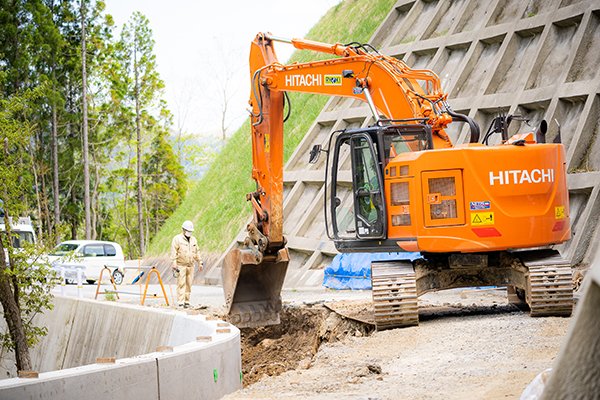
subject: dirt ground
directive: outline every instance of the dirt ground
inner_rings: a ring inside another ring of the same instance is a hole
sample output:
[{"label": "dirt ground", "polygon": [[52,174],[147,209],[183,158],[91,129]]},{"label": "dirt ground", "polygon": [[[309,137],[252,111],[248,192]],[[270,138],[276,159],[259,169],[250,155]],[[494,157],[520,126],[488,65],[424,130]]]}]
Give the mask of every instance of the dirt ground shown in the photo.
[{"label": "dirt ground", "polygon": [[[501,290],[480,290],[468,289],[429,294],[421,298],[420,326],[376,332],[370,325],[343,318],[320,304],[287,304],[279,326],[242,330],[242,358],[245,389],[225,397],[229,399],[263,399],[296,398],[324,399],[343,398],[368,399],[496,399],[517,398],[536,375],[551,366],[567,330],[570,318],[532,318],[515,307],[506,304],[505,292]],[[369,300],[364,299],[326,303],[331,308],[343,309],[347,313],[355,313],[361,320],[368,314]]]},{"label": "dirt ground", "polygon": [[362,336],[374,330],[369,326],[340,318],[334,313],[319,305],[302,307],[292,306],[286,307],[281,316],[282,323],[275,326],[241,330],[242,343],[243,385],[247,386],[269,376],[276,376],[284,372],[295,369],[305,369],[310,366],[314,356],[322,344],[331,341],[336,342],[350,335]]}]

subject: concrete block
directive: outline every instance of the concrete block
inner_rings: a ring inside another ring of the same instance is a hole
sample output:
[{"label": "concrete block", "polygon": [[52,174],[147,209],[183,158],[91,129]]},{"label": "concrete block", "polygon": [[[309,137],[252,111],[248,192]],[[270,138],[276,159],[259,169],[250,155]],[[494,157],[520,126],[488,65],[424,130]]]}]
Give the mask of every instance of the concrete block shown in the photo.
[{"label": "concrete block", "polygon": [[159,398],[158,393],[157,368],[155,359],[147,359],[145,360],[130,360],[122,363],[107,366],[103,365],[92,365],[70,369],[69,372],[59,371],[43,374],[37,379],[11,379],[10,385],[6,385],[7,381],[0,381],[0,397],[4,400],[49,400],[62,399],[66,400],[97,399],[125,400],[138,399],[151,400]]},{"label": "concrete block", "polygon": [[[55,360],[54,350],[64,351],[64,358],[69,362],[81,362],[87,365],[38,374],[39,378],[17,378],[0,380],[0,399],[82,399],[95,400],[118,399],[174,399],[187,398],[216,399],[241,388],[241,365],[240,332],[236,327],[219,320],[208,320],[203,316],[190,316],[185,313],[151,308],[66,298],[57,298],[57,308],[43,317],[51,321],[54,312],[59,314],[59,321],[72,321],[63,332],[57,326],[49,337],[64,334],[69,340],[59,342],[52,340],[42,346],[50,360]],[[115,358],[114,353],[135,352],[135,358]],[[114,340],[116,333],[120,341]]]},{"label": "concrete block", "polygon": [[172,325],[169,336],[166,340],[166,344],[170,346],[176,346],[195,341],[198,336],[209,336],[214,333],[214,329],[211,324],[200,324],[197,322],[197,318],[204,318],[200,316],[189,316],[184,313],[177,312],[173,319]]},{"label": "concrete block", "polygon": [[94,363],[97,357],[113,356],[117,358],[123,358],[154,351],[156,347],[167,342],[169,337],[173,318],[172,314],[157,312],[147,308],[147,312],[141,312],[139,308],[129,306],[85,300],[79,300],[68,341],[68,351],[60,368],[67,368]]},{"label": "concrete block", "polygon": [[196,399],[217,399],[242,387],[241,378],[241,360],[239,330],[237,334],[229,335],[229,339],[225,341],[214,342],[209,345],[199,344],[181,354],[171,356],[167,355],[158,360],[158,373],[160,384],[160,400]]},{"label": "concrete block", "polygon": [[56,296],[53,300],[54,308],[51,313],[39,314],[34,320],[38,326],[45,326],[48,330],[48,335],[41,340],[39,344],[32,349],[32,362],[35,369],[40,372],[47,372],[62,368],[71,334],[73,323],[79,302],[74,299]]}]

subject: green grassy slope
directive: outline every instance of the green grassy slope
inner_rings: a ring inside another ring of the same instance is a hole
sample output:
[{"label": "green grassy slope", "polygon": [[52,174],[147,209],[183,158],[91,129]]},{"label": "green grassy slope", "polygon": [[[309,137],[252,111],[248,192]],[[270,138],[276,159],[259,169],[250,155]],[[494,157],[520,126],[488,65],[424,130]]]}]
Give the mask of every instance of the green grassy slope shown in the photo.
[{"label": "green grassy slope", "polygon": [[[151,242],[148,255],[159,255],[168,251],[172,236],[180,231],[180,226],[183,220],[190,219],[195,223],[196,235],[204,252],[223,252],[237,234],[251,214],[251,209],[245,198],[245,194],[256,189],[251,176],[251,140],[249,123],[247,121],[230,139],[201,181],[196,184],[188,193],[182,204],[168,220]],[[396,0],[346,0],[329,10],[310,31],[305,38],[330,43],[347,43],[352,41],[367,42],[394,4]],[[292,113],[285,125],[285,141],[284,156],[286,161],[300,142],[330,97],[324,96],[290,93]],[[303,62],[332,57],[328,55],[305,51],[296,51],[288,62]]]}]

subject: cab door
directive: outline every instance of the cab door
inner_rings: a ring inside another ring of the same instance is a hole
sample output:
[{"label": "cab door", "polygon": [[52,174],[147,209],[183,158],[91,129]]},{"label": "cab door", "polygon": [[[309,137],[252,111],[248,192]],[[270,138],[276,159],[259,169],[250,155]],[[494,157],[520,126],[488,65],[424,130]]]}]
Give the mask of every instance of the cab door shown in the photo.
[{"label": "cab door", "polygon": [[331,165],[331,182],[326,179],[331,193],[329,214],[331,218],[332,235],[327,234],[335,241],[354,241],[358,239],[381,239],[386,237],[385,201],[383,195],[383,180],[379,161],[374,143],[369,134],[363,131],[342,132],[335,139],[335,145],[331,151],[327,150],[328,156],[327,166]]},{"label": "cab door", "polygon": [[361,239],[368,239],[384,238],[385,234],[384,225],[384,214],[383,183],[381,171],[379,167],[378,158],[376,157],[374,145],[370,137],[366,134],[354,134],[351,140],[352,172],[352,178],[354,201],[355,220],[357,237]]},{"label": "cab door", "polygon": [[104,251],[104,247],[102,243],[94,243],[85,245],[82,252],[83,256],[83,263],[85,266],[85,276],[86,280],[93,281],[99,279],[100,272],[104,267],[106,259]]}]

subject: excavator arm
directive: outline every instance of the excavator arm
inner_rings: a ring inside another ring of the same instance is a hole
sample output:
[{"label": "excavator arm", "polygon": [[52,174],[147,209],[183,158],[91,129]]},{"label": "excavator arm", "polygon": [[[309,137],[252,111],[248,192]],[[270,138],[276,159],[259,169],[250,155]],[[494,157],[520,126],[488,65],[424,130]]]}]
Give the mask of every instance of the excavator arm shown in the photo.
[{"label": "excavator arm", "polygon": [[[253,178],[257,183],[257,191],[247,196],[253,205],[255,221],[260,231],[267,239],[267,247],[280,248],[283,243],[282,213],[283,201],[283,150],[284,92],[298,92],[355,98],[369,104],[375,120],[422,120],[432,127],[434,148],[450,148],[452,144],[444,129],[452,120],[446,109],[446,94],[442,92],[437,75],[430,70],[413,70],[397,59],[379,54],[372,54],[359,47],[346,46],[339,44],[333,45],[298,39],[287,40],[275,38],[265,34],[259,34],[252,43],[250,57],[251,93],[250,97],[252,134]],[[296,48],[328,53],[340,57],[328,60],[284,65],[278,62],[273,46],[275,40],[290,42]]]},{"label": "excavator arm", "polygon": [[[453,113],[446,102],[447,95],[443,92],[437,75],[430,70],[414,70],[395,58],[383,55],[368,46],[355,43],[347,45],[322,43],[299,39],[280,39],[269,34],[259,33],[252,43],[250,52],[252,156],[252,177],[256,182],[256,190],[246,196],[253,208],[253,220],[248,226],[244,249],[233,249],[226,256],[223,267],[223,282],[227,307],[231,321],[241,328],[279,323],[280,295],[289,259],[283,232],[283,174],[284,102],[287,91],[356,98],[368,104],[375,123],[390,121],[402,123],[418,121],[431,127],[433,149],[449,148],[453,145],[444,130],[453,118],[469,122],[467,117]],[[278,61],[273,45],[275,41],[291,43],[296,48],[330,54],[335,57],[327,60],[285,65]],[[479,135],[476,125],[471,123],[471,141],[476,142]]]}]

